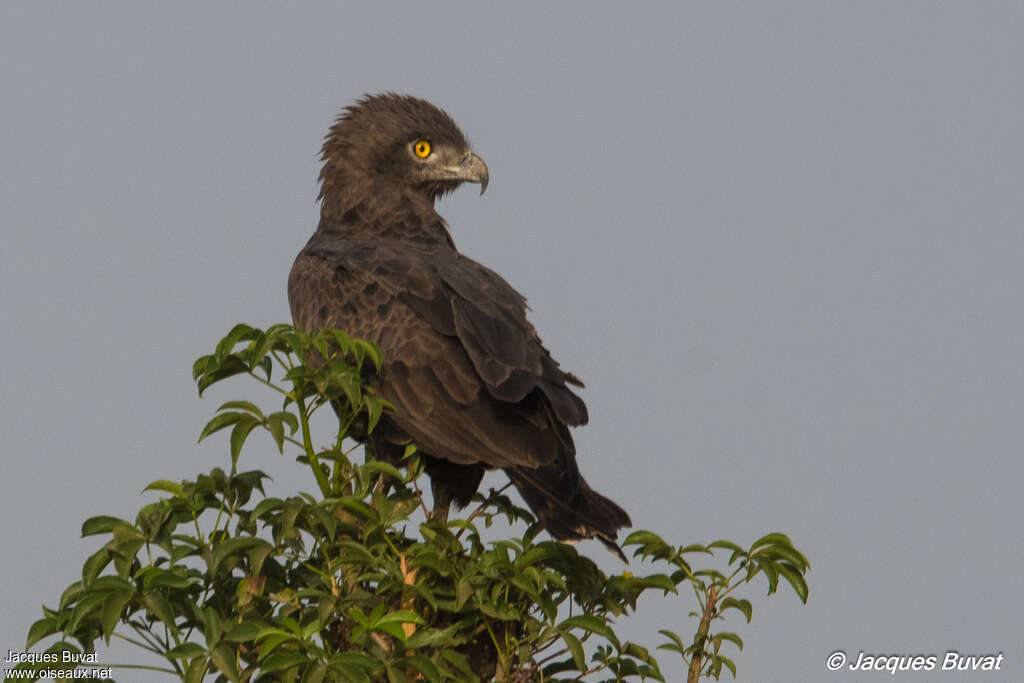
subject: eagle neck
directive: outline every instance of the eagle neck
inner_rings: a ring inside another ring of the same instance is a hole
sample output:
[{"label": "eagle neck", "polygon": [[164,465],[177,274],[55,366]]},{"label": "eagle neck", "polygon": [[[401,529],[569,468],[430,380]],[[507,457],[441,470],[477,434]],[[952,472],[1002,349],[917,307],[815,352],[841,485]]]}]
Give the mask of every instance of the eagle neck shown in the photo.
[{"label": "eagle neck", "polygon": [[435,209],[433,200],[409,188],[381,187],[363,188],[355,183],[344,186],[344,192],[323,194],[318,232],[339,234],[348,238],[373,241],[380,240],[403,242],[414,244],[422,248],[438,247],[455,249],[455,245],[444,220]]}]

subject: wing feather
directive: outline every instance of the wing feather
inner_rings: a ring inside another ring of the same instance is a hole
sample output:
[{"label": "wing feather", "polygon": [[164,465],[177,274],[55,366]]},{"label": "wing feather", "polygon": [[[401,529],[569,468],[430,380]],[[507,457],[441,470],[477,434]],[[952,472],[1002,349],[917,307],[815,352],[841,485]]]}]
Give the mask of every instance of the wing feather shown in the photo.
[{"label": "wing feather", "polygon": [[[482,462],[492,467],[537,466],[555,462],[564,446],[557,422],[573,425],[587,421],[584,403],[566,386],[567,378],[541,343],[526,317],[525,300],[492,271],[453,252],[431,253],[389,246],[315,237],[295,262],[289,281],[289,296],[296,325],[306,330],[333,326],[381,345],[386,364],[377,390],[397,407],[395,422],[424,449],[461,464]],[[549,401],[530,397],[538,389]]]}]

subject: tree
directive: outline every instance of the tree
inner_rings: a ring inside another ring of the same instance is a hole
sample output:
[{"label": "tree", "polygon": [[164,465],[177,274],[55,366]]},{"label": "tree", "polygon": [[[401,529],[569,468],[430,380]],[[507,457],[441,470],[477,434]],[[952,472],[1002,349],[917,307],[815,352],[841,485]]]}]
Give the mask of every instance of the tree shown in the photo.
[{"label": "tree", "polygon": [[[764,575],[771,595],[782,580],[806,603],[808,562],[784,534],[769,533],[746,548],[725,540],[675,547],[650,531],[633,531],[622,544],[651,574],[606,574],[571,546],[538,538],[541,529],[529,511],[515,504],[501,489],[477,496],[467,517],[442,522],[428,516],[418,484],[423,465],[413,445],[406,449],[403,469],[367,456],[360,462],[353,457],[389,405],[366,386],[366,379],[381,368],[379,349],[336,330],[307,335],[281,324],[262,330],[239,324],[193,367],[199,391],[233,376],[247,376],[281,394],[282,410],[267,412],[245,399],[225,402],[201,432],[200,440],[228,429],[230,465],[185,481],[155,480],[145,488],[163,496],[139,510],[134,522],[111,516],[93,517],[82,524],[82,536],[100,535],[108,540],[84,562],[81,575],[29,630],[26,651],[48,636],[61,635],[46,652],[94,652],[97,642],[120,638],[152,653],[159,663],[149,668],[190,683],[215,675],[217,681],[431,681],[664,680],[651,650],[617,636],[615,621],[635,611],[638,598],[648,591],[696,596],[698,627],[691,641],[665,629],[662,648],[685,660],[690,680],[736,670],[729,648],[743,649],[738,634],[712,629],[731,609],[751,620],[753,604],[737,590]],[[240,470],[239,463],[247,438],[257,429],[267,432],[281,453],[298,449],[297,461],[311,471],[317,490],[283,499],[264,495],[265,472]],[[328,447],[315,447],[309,417],[326,406],[334,407],[337,428]],[[526,530],[498,541],[484,541],[480,529],[505,522]],[[39,672],[57,667],[47,662],[25,662],[18,669]],[[696,558],[724,561],[724,568],[695,568]],[[315,368],[301,359],[319,358]]]}]

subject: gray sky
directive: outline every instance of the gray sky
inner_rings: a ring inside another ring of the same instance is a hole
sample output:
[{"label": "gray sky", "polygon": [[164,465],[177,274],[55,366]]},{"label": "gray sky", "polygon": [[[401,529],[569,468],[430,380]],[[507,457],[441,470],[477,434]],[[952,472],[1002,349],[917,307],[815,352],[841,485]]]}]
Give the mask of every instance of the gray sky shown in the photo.
[{"label": "gray sky", "polygon": [[[464,189],[440,204],[461,250],[498,271],[531,300],[533,322],[560,363],[584,378],[592,424],[574,432],[587,480],[628,509],[635,523],[676,542],[751,541],[767,531],[787,531],[812,562],[810,602],[804,607],[788,590],[768,600],[757,585],[753,623],[725,622],[747,642],[737,659],[741,681],[849,681],[888,676],[826,671],[825,658],[836,649],[877,654],[1005,653],[1001,673],[898,675],[899,680],[1024,680],[1021,514],[1024,297],[1024,7],[1018,3],[775,3],[621,6],[484,4],[434,6],[197,4],[107,3],[106,7],[5,2],[0,10],[0,276],[2,339],[0,438],[4,467],[0,515],[5,556],[0,604],[0,650],[23,648],[26,629],[72,580],[98,541],[78,538],[81,520],[96,514],[132,515],[148,499],[137,492],[153,478],[181,479],[225,462],[223,439],[195,446],[198,431],[220,401],[251,391],[242,384],[197,400],[189,366],[238,320],[262,326],[288,319],[285,279],[292,260],[315,227],[317,155],[321,138],[340,107],[367,91],[396,90],[426,97],[452,113],[492,169],[487,195]],[[653,647],[663,626],[692,635],[691,595],[678,600],[648,600],[623,631]],[[313,488],[297,466],[262,446],[247,450],[246,463],[273,473],[276,492]],[[615,563],[595,544],[584,548],[612,571]],[[669,681],[682,678],[681,666],[664,654]]]}]

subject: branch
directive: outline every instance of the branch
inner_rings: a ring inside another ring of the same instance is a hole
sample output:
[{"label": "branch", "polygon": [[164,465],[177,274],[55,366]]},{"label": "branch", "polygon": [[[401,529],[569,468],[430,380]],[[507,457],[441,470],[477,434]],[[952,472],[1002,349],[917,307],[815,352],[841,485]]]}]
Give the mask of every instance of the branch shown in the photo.
[{"label": "branch", "polygon": [[709,590],[707,599],[697,633],[695,637],[694,650],[688,672],[687,683],[698,683],[703,666],[703,656],[712,618],[718,598],[716,585],[712,585]]}]

